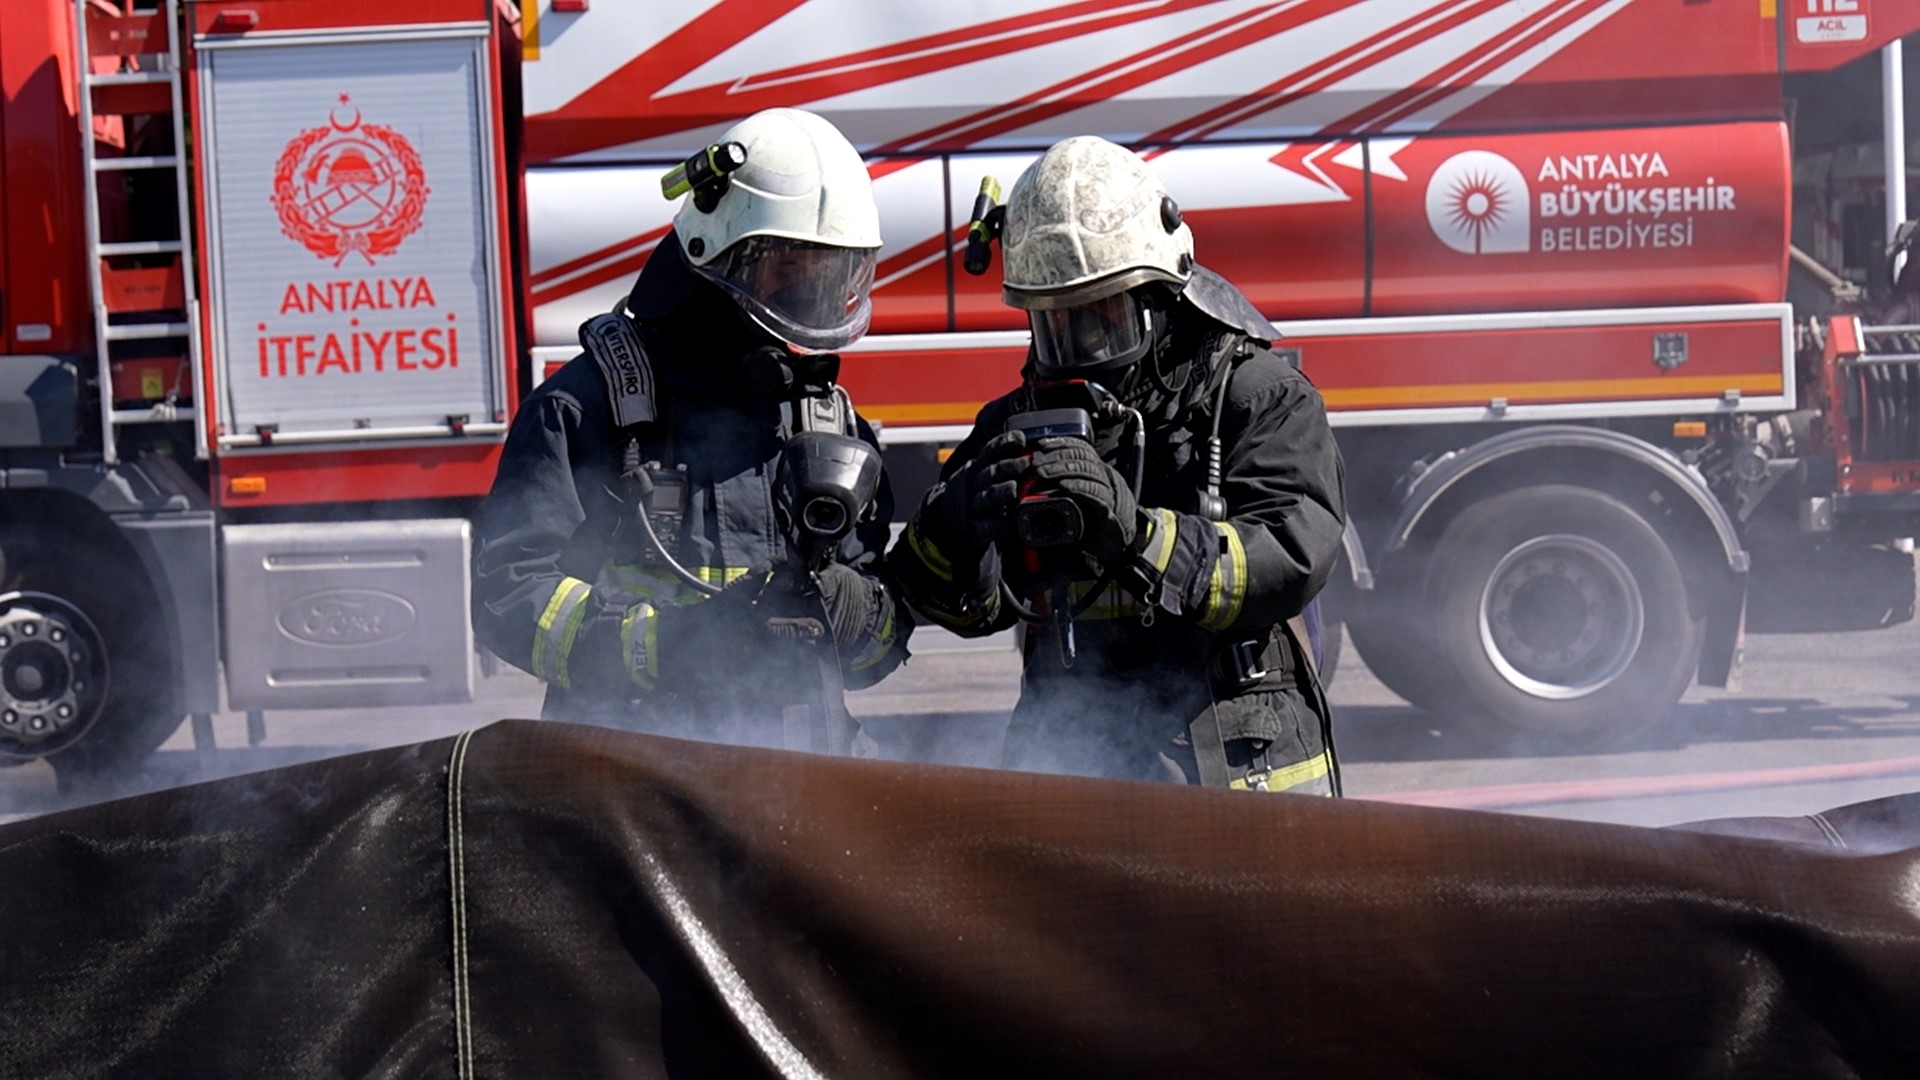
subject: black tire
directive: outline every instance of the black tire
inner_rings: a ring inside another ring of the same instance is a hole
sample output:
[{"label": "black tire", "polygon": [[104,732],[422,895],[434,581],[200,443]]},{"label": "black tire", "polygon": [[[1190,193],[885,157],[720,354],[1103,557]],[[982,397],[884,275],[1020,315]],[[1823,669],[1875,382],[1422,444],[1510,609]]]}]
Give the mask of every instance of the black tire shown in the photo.
[{"label": "black tire", "polygon": [[40,739],[13,738],[7,745],[8,756],[18,759],[45,756],[64,782],[118,779],[135,771],[181,724],[165,631],[152,590],[131,560],[99,544],[58,537],[16,524],[0,526],[0,550],[5,552],[6,578],[0,582],[0,595],[17,596],[11,603],[62,621],[85,639],[87,670],[107,684],[105,700],[87,697],[71,730]]},{"label": "black tire", "polygon": [[1352,644],[1373,675],[1408,703],[1430,712],[1443,712],[1457,704],[1459,695],[1436,653],[1431,614],[1424,599],[1427,560],[1414,551],[1404,551],[1380,568],[1374,589],[1360,596],[1345,625]]},{"label": "black tire", "polygon": [[1704,640],[1705,620],[1691,612],[1683,570],[1664,537],[1644,518],[1614,496],[1574,486],[1546,485],[1509,492],[1472,505],[1450,523],[1434,545],[1425,606],[1434,615],[1434,644],[1458,695],[1454,715],[1497,734],[1530,736],[1551,745],[1572,748],[1616,741],[1663,719],[1692,682]]},{"label": "black tire", "polygon": [[1321,628],[1321,654],[1318,673],[1323,689],[1329,687],[1338,672],[1344,651],[1343,620],[1330,613],[1324,613]]}]

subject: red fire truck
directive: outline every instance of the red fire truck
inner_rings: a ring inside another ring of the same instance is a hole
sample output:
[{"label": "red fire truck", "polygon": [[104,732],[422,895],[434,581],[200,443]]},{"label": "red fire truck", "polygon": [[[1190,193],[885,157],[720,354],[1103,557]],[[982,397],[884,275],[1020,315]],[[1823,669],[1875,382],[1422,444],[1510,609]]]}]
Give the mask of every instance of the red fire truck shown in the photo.
[{"label": "red fire truck", "polygon": [[743,114],[780,104],[823,112],[869,154],[886,238],[871,334],[844,356],[845,379],[862,411],[881,422],[904,500],[983,402],[1016,382],[1025,324],[959,265],[968,211],[982,175],[1010,179],[1058,137],[1095,131],[1142,149],[1182,204],[1204,262],[1238,284],[1277,323],[1328,401],[1350,473],[1347,566],[1331,599],[1372,668],[1415,704],[1555,737],[1585,739],[1659,717],[1695,679],[1721,685],[1738,665],[1753,530],[1772,513],[1852,543],[1911,535],[1920,489],[1920,401],[1908,392],[1903,346],[1848,319],[1803,322],[1788,301],[1796,132],[1786,87],[1878,51],[1920,27],[1913,0],[1335,0],[888,4],[867,0],[692,0],[679,4],[480,0],[21,0],[0,28],[0,758],[88,768],[136,761],[181,723],[217,711],[419,704],[468,698],[476,667],[467,616],[468,515],[486,489],[516,400],[572,351],[578,323],[617,304],[670,220],[658,177]]}]

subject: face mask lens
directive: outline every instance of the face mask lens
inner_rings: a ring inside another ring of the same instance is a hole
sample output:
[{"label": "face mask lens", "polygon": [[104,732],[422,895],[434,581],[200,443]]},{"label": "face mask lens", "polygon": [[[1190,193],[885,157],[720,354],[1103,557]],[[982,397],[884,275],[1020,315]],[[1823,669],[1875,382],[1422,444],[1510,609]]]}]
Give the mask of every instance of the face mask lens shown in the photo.
[{"label": "face mask lens", "polygon": [[1132,361],[1143,351],[1146,330],[1144,312],[1137,298],[1125,292],[1068,308],[1029,312],[1039,366],[1053,370],[1093,369]]},{"label": "face mask lens", "polygon": [[865,333],[870,317],[870,296],[874,275],[875,253],[872,249],[841,248],[776,237],[749,237],[724,253],[707,272],[738,298],[751,316],[776,337],[805,349],[833,349],[845,346]]}]

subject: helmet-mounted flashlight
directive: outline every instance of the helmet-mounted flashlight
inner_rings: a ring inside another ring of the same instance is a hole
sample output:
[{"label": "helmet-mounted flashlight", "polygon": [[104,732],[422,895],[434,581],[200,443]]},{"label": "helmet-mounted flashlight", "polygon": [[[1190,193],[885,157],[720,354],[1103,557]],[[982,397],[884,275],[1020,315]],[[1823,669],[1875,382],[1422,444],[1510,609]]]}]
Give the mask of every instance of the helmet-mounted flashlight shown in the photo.
[{"label": "helmet-mounted flashlight", "polygon": [[671,201],[692,191],[696,208],[703,213],[711,213],[729,186],[729,174],[743,166],[748,158],[743,143],[730,141],[711,145],[696,153],[661,177],[661,188],[664,196]]},{"label": "helmet-mounted flashlight", "polygon": [[979,276],[985,273],[991,264],[993,241],[999,237],[1004,226],[1005,208],[1001,203],[1001,189],[996,179],[989,175],[982,179],[967,232],[967,241],[963,264],[965,270],[971,275]]}]

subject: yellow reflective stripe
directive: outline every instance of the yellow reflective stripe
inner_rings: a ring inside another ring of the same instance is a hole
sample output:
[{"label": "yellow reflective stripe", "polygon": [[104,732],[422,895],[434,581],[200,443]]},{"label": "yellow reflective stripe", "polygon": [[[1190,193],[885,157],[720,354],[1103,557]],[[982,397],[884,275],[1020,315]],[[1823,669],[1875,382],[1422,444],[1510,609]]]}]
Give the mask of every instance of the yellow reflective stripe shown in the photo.
[{"label": "yellow reflective stripe", "polygon": [[642,602],[629,607],[623,617],[621,624],[622,655],[625,669],[636,684],[648,690],[654,689],[654,678],[650,669],[657,666],[653,648],[646,648],[641,666],[636,668],[634,652],[634,625],[637,619],[643,623],[643,634],[651,635],[652,628],[656,620],[654,610],[649,604]]},{"label": "yellow reflective stripe", "polygon": [[[1076,616],[1076,621],[1085,620],[1089,621],[1119,619],[1140,616],[1146,608],[1125,590],[1110,582],[1104,592]],[[1077,581],[1069,586],[1069,595],[1077,607],[1096,582]]]},{"label": "yellow reflective stripe", "polygon": [[[536,624],[531,654],[530,671],[536,677],[565,683],[564,650],[553,655],[560,645],[560,638],[565,636],[570,647],[571,638],[565,630],[570,621],[577,630],[576,612],[582,609],[590,588],[585,581],[568,576],[563,578],[556,586]],[[551,667],[554,662],[559,664],[557,680]]]},{"label": "yellow reflective stripe", "polygon": [[[618,564],[610,560],[602,566],[598,579],[600,585],[616,588],[637,599],[683,602],[694,601],[704,596],[668,569],[641,564]],[[733,581],[746,573],[751,567],[715,566],[688,567],[695,577],[710,584],[722,584]]]},{"label": "yellow reflective stripe", "polygon": [[954,581],[952,562],[934,545],[921,535],[917,517],[908,523],[906,535],[909,547],[929,570],[944,581],[951,583]]},{"label": "yellow reflective stripe", "polygon": [[1244,546],[1235,527],[1229,523],[1216,523],[1225,548],[1217,558],[1209,582],[1208,594],[1200,622],[1209,629],[1225,630],[1239,617],[1246,593],[1247,562]]},{"label": "yellow reflective stripe", "polygon": [[1164,573],[1171,561],[1178,530],[1178,515],[1173,511],[1162,508],[1150,508],[1149,537],[1140,557],[1158,573]]},{"label": "yellow reflective stripe", "polygon": [[660,666],[658,642],[658,634],[659,620],[656,613],[649,610],[644,629],[644,642],[646,658],[646,675],[649,680],[657,680],[660,673]]},{"label": "yellow reflective stripe", "polygon": [[591,590],[582,590],[578,602],[574,602],[565,619],[561,640],[554,658],[555,680],[562,687],[570,687],[570,674],[569,665],[570,653],[589,607],[585,601]]},{"label": "yellow reflective stripe", "polygon": [[1237,778],[1229,782],[1228,787],[1233,790],[1269,792],[1282,792],[1327,776],[1331,770],[1331,757],[1324,750],[1321,754],[1303,761],[1261,773],[1250,773],[1247,777]]}]

